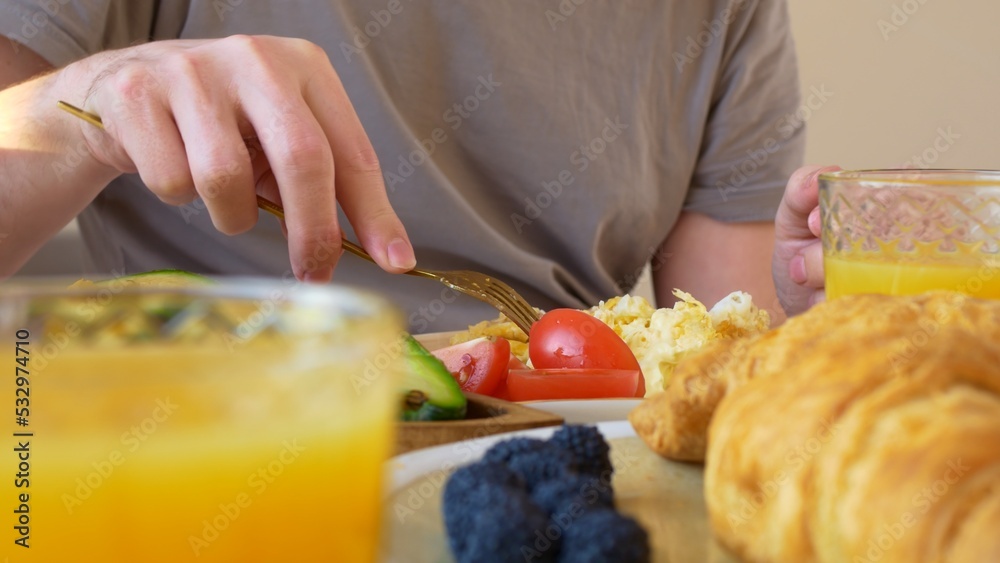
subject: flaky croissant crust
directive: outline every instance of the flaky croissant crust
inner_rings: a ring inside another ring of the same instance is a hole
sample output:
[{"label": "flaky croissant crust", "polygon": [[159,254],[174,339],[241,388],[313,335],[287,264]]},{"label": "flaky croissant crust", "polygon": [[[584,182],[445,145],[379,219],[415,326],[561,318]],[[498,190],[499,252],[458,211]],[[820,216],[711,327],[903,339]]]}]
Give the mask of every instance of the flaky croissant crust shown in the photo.
[{"label": "flaky croissant crust", "polygon": [[631,417],[639,433],[657,451],[671,458],[696,460],[705,455],[706,499],[714,532],[722,543],[748,561],[1000,561],[1000,378],[1000,302],[977,300],[946,291],[914,297],[852,296],[825,303],[756,339],[722,343],[681,364],[669,391],[645,403]]}]

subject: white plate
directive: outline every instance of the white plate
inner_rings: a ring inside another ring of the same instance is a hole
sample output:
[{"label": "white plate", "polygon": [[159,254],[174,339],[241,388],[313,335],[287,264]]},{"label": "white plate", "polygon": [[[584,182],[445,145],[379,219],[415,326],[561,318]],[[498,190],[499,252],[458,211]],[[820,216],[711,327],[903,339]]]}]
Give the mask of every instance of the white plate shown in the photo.
[{"label": "white plate", "polygon": [[569,400],[533,401],[518,403],[531,408],[562,416],[567,424],[596,424],[596,423],[627,420],[629,413],[642,402],[642,399],[592,399],[588,400]]},{"label": "white plate", "polygon": [[[391,475],[387,495],[391,497],[423,477],[446,473],[460,466],[477,461],[495,443],[518,436],[548,439],[558,427],[543,428],[492,435],[477,439],[447,444],[418,450],[392,458],[388,464]],[[596,425],[607,440],[629,436],[635,436],[634,428],[626,420]]]},{"label": "white plate", "polygon": [[[714,563],[735,562],[711,537],[702,493],[703,483],[701,466],[664,460],[649,450],[626,421],[598,423],[597,427],[611,444],[611,457],[616,470],[613,483],[617,509],[637,519],[650,534],[654,561],[708,561]],[[441,519],[441,492],[448,476],[454,468],[477,460],[496,442],[516,436],[548,438],[556,428],[546,428],[497,435],[420,450],[399,456],[388,462],[391,480],[383,506],[383,556],[385,561],[405,563],[435,563],[452,561]]]}]

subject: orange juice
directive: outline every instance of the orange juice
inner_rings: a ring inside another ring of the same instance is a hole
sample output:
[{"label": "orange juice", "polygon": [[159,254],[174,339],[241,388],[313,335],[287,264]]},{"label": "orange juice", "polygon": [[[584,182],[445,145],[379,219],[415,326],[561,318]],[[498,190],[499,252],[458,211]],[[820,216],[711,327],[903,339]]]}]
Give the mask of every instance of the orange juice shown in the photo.
[{"label": "orange juice", "polygon": [[1000,299],[1000,272],[997,264],[984,263],[978,266],[966,266],[925,263],[917,261],[901,261],[895,262],[888,258],[871,260],[836,258],[827,256],[824,261],[827,299],[832,299],[843,295],[865,293],[875,293],[897,295],[909,295],[937,289],[952,290],[982,298]]},{"label": "orange juice", "polygon": [[377,554],[383,464],[390,454],[397,407],[398,369],[391,344],[398,335],[398,318],[348,292],[344,306],[328,307],[333,291],[300,290],[315,298],[305,307],[284,298],[270,303],[220,298],[218,289],[182,291],[166,300],[151,300],[148,295],[118,296],[90,314],[76,299],[71,306],[47,296],[32,302],[0,293],[0,336],[7,345],[16,334],[24,379],[6,378],[0,389],[13,412],[19,387],[26,396],[23,426],[10,411],[0,455],[0,561],[23,562],[93,561],[120,562],[375,561]]},{"label": "orange juice", "polygon": [[[361,395],[324,389],[321,374],[292,374],[294,359],[283,353],[236,355],[220,350],[134,348],[109,354],[67,350],[38,372],[34,382],[32,436],[12,437],[7,448],[27,450],[30,463],[25,486],[16,487],[13,471],[0,490],[8,531],[4,551],[15,561],[237,561],[374,561],[376,550],[381,464],[389,454],[393,403],[368,388]],[[28,549],[14,543],[12,510],[24,503],[30,516]],[[111,375],[121,381],[97,398],[87,382]],[[85,402],[103,416],[81,420],[68,414],[87,410]],[[14,502],[21,493],[29,493],[28,503]],[[266,380],[288,378],[286,387]]]}]

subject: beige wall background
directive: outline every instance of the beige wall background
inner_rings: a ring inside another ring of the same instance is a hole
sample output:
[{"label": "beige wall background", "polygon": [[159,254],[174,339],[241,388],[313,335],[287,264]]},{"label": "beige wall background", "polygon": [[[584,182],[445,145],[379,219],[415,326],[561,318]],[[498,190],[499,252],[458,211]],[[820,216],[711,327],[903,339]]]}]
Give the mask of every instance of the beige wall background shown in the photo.
[{"label": "beige wall background", "polygon": [[1000,168],[1000,31],[1000,0],[789,0],[804,95],[824,86],[833,95],[815,110],[809,110],[807,162],[838,164],[846,168],[891,167],[910,162],[917,166],[955,168]]}]

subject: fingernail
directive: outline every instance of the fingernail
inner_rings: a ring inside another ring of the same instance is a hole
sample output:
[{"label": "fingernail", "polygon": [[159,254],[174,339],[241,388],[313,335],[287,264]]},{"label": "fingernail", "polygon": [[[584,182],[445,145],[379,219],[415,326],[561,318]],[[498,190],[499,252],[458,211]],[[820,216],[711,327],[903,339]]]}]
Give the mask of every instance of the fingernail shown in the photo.
[{"label": "fingernail", "polygon": [[789,264],[789,274],[792,281],[798,284],[804,284],[807,280],[807,275],[806,271],[805,260],[803,256],[799,255],[793,257]]},{"label": "fingernail", "polygon": [[818,207],[813,209],[808,218],[808,226],[811,232],[818,235],[820,232],[820,210]]},{"label": "fingernail", "polygon": [[304,272],[304,281],[310,283],[327,283],[332,279],[333,267],[323,267],[315,270]]},{"label": "fingernail", "polygon": [[840,171],[843,169],[837,165],[832,165],[823,167],[816,171],[810,179],[810,183],[818,182],[819,176],[825,173],[832,172]]},{"label": "fingernail", "polygon": [[389,263],[392,267],[403,270],[410,270],[415,267],[416,261],[411,247],[406,241],[401,238],[396,238],[387,246],[387,254]]}]

